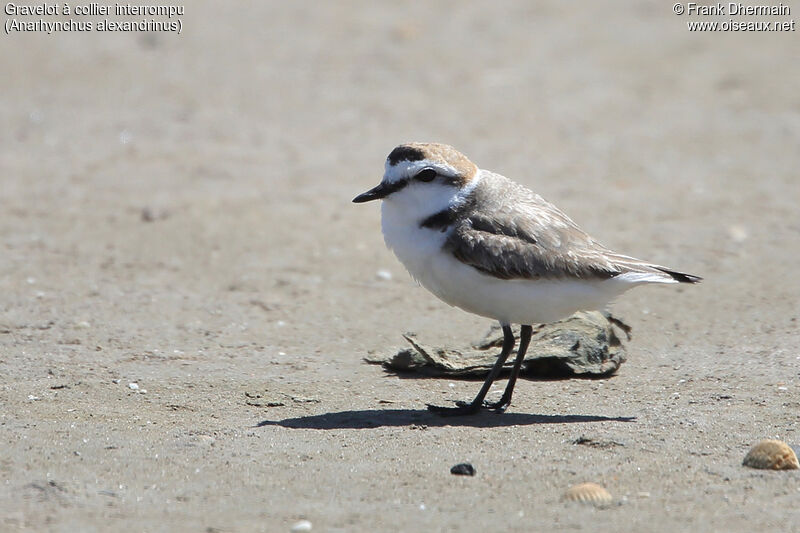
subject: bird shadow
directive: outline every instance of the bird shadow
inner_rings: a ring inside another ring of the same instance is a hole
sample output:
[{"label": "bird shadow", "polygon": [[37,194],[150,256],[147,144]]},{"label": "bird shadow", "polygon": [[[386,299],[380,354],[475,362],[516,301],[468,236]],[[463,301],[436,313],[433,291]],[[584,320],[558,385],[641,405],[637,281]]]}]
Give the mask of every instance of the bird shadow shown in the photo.
[{"label": "bird shadow", "polygon": [[388,409],[384,410],[352,410],[276,420],[262,420],[255,427],[276,426],[297,429],[318,429],[322,430],[341,429],[364,429],[382,427],[418,426],[437,427],[449,426],[486,428],[525,425],[604,422],[634,422],[637,417],[610,417],[595,415],[551,415],[516,413],[506,413],[500,414],[488,411],[482,411],[475,415],[467,416],[444,417],[422,409]]}]

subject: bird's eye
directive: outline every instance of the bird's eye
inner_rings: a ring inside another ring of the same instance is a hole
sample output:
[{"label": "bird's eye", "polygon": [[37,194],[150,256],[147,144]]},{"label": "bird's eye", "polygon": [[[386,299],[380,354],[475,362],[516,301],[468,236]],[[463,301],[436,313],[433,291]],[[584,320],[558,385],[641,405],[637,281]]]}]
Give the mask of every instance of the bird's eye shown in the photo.
[{"label": "bird's eye", "polygon": [[433,180],[437,175],[436,171],[430,168],[426,168],[419,172],[414,178],[418,180],[424,182],[429,182]]}]

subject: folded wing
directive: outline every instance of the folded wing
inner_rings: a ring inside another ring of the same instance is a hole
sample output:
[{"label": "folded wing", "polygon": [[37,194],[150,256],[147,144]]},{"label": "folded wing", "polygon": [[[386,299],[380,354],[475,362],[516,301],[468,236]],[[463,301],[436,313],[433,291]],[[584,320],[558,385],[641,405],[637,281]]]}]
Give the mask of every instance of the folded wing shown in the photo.
[{"label": "folded wing", "polygon": [[490,182],[474,192],[482,197],[472,204],[482,207],[454,223],[444,247],[459,260],[487,274],[502,279],[546,279],[575,278],[598,281],[615,278],[633,283],[656,282],[660,283],[697,282],[701,278],[675,271],[610,251],[581,230],[566,214],[533,192],[495,174]]}]

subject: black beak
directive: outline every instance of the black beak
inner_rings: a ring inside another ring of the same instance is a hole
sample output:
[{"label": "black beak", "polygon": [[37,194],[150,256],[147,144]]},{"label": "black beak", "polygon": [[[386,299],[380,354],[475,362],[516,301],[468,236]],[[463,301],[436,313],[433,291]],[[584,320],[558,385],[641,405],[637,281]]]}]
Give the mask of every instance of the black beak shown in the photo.
[{"label": "black beak", "polygon": [[375,187],[359,195],[353,199],[353,203],[362,203],[383,198],[389,194],[394,191],[390,188],[381,183]]}]

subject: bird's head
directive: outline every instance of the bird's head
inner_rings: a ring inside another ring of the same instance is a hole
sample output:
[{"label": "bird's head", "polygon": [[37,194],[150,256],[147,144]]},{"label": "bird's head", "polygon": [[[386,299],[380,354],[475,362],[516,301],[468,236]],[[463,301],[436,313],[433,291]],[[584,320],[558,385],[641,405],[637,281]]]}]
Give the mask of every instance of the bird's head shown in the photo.
[{"label": "bird's head", "polygon": [[375,187],[359,195],[353,199],[354,204],[380,199],[400,205],[404,208],[423,215],[433,213],[445,208],[462,197],[469,191],[479,175],[479,168],[465,156],[449,145],[434,143],[408,143],[397,146],[386,159],[384,175],[380,183]]}]

